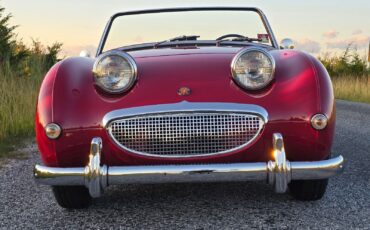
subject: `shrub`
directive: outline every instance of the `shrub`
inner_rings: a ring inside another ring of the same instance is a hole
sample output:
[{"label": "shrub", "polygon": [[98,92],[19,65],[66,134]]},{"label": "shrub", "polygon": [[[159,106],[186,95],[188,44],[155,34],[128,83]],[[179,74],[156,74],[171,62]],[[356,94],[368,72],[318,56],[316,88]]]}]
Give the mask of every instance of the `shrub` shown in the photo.
[{"label": "shrub", "polygon": [[325,56],[318,58],[323,64],[329,72],[330,76],[334,77],[347,76],[351,76],[362,77],[370,75],[370,69],[367,65],[366,57],[361,58],[356,48],[355,49],[351,43],[340,56],[326,54]]}]

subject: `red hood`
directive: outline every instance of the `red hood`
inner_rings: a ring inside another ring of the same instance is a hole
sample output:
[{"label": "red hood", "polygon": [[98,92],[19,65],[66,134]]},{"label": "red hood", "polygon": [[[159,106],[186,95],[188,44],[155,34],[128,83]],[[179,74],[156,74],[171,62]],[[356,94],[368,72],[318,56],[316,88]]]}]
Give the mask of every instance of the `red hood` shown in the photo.
[{"label": "red hood", "polygon": [[171,48],[150,49],[133,51],[128,52],[129,54],[135,58],[145,58],[150,57],[169,56],[182,55],[197,54],[235,54],[239,51],[245,47],[200,47],[188,46],[190,47],[175,48],[177,47]]},{"label": "red hood", "polygon": [[[319,110],[316,73],[311,61],[306,54],[293,50],[282,51],[276,50],[270,52],[276,61],[275,80],[270,86],[258,92],[249,92],[238,87],[232,79],[230,66],[234,55],[243,47],[200,47],[202,48],[177,49],[171,48],[133,51],[129,52],[137,62],[138,78],[136,83],[131,90],[124,94],[117,96],[108,95],[96,90],[94,86],[94,79],[92,73],[93,59],[81,58],[68,59],[60,63],[55,82],[56,87],[53,92],[54,96],[54,119],[64,121],[66,117],[74,117],[76,113],[83,114],[94,114],[94,116],[85,116],[89,119],[79,120],[69,120],[62,124],[66,128],[74,128],[78,126],[88,127],[92,124],[99,127],[103,116],[112,110],[149,105],[177,103],[185,100],[191,102],[219,102],[256,104],[268,109],[273,104],[280,105],[269,109],[270,119],[279,120],[283,119],[280,110],[289,110],[296,108],[295,117],[301,120],[308,120],[307,111]],[[184,97],[176,92],[182,87],[187,87],[191,89],[191,95]],[[290,100],[291,95],[300,95],[300,100]],[[301,101],[308,101],[303,107]],[[98,103],[100,110],[95,110]]]}]

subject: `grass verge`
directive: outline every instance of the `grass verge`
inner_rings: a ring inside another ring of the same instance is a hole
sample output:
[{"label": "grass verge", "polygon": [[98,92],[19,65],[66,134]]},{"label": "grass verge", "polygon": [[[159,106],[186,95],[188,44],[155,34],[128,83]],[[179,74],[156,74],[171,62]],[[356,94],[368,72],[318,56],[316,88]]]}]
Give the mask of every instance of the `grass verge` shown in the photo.
[{"label": "grass verge", "polygon": [[345,100],[356,102],[370,103],[370,76],[364,77],[346,76],[342,76],[340,77],[335,77],[332,79],[335,96],[335,98]]},{"label": "grass verge", "polygon": [[19,75],[6,66],[0,66],[0,156],[12,151],[14,151],[14,147],[20,140],[34,135],[34,119],[35,111],[39,88],[45,73],[40,67],[41,60],[33,59],[32,68],[28,70],[30,74],[26,76]]}]

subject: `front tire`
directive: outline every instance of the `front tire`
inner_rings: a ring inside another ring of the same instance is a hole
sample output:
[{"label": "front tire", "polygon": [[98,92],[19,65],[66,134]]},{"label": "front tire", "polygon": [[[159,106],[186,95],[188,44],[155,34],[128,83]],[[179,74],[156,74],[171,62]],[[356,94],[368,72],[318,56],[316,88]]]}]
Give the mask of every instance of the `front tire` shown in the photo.
[{"label": "front tire", "polygon": [[83,186],[53,186],[52,189],[56,200],[59,205],[64,208],[69,209],[78,209],[87,208],[91,203],[92,199],[87,188]]},{"label": "front tire", "polygon": [[313,201],[321,199],[324,195],[325,194],[328,183],[328,179],[323,179],[321,180],[299,180],[293,181],[288,185],[289,187],[290,192],[293,197],[299,200],[306,201]]}]

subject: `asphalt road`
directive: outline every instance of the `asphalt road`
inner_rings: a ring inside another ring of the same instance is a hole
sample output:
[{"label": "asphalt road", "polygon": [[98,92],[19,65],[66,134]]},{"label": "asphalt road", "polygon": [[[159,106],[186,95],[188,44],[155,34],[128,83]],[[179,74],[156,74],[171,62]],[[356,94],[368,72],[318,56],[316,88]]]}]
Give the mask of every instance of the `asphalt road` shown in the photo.
[{"label": "asphalt road", "polygon": [[41,229],[58,228],[77,229],[81,228],[108,229],[246,229],[255,228],[302,229],[370,229],[370,105],[360,104],[338,101],[337,106],[337,125],[334,148],[334,153],[344,155],[347,161],[346,171],[340,176],[330,180],[326,195],[322,200],[315,202],[298,202],[286,194],[280,195],[274,194],[269,186],[261,182],[234,183],[194,184],[140,185],[110,187],[102,198],[97,199],[89,209],[77,211],[68,211],[61,208],[55,202],[49,187],[36,185],[32,178],[32,168],[35,163],[40,162],[35,145],[31,143],[24,151],[29,152],[29,160],[10,160],[0,168],[0,229]]}]

